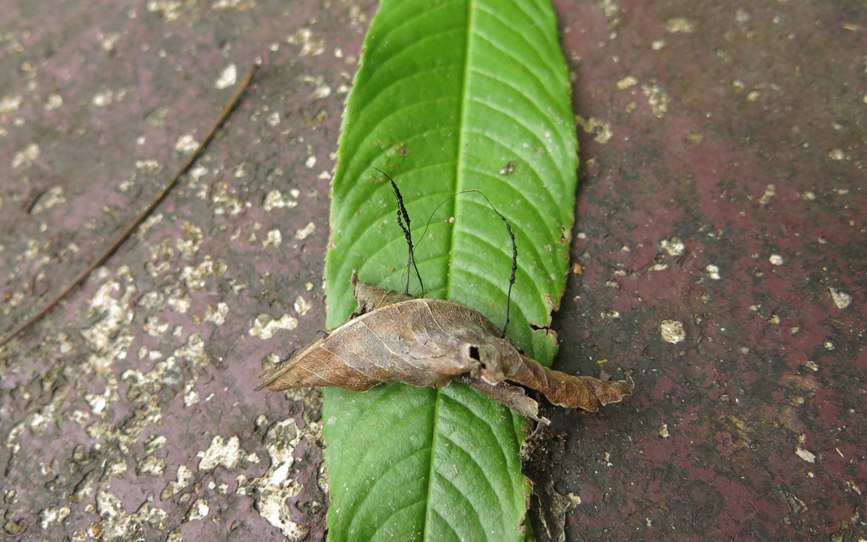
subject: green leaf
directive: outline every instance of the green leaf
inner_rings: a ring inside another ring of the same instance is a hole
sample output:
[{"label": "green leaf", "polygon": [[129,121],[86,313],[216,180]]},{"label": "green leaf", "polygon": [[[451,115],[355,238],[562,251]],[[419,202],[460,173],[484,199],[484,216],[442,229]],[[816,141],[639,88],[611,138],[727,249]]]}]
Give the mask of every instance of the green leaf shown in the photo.
[{"label": "green leaf", "polygon": [[[402,290],[406,279],[406,244],[396,221],[396,203],[389,183],[368,163],[390,173],[399,185],[410,216],[426,296],[450,299],[476,309],[500,326],[504,321],[512,247],[503,223],[479,194],[453,195],[462,190],[480,189],[513,226],[519,253],[509,335],[536,360],[549,365],[557,348],[552,336],[533,330],[529,324],[546,325],[564,289],[575,194],[577,157],[568,75],[558,42],[556,21],[548,0],[427,1],[417,0],[384,0],[365,40],[363,57],[346,108],[332,193],[331,244],[326,261],[326,291],[329,304],[328,326],[335,327],[356,308],[349,281],[353,268],[366,283]],[[520,470],[519,447],[523,437],[523,418],[465,386],[454,384],[440,389],[423,389],[400,385],[383,385],[361,394],[331,387],[325,390],[324,431],[332,499],[328,516],[329,540],[520,540],[529,487]],[[444,200],[425,233],[426,220]],[[421,292],[415,280],[413,294]]]}]

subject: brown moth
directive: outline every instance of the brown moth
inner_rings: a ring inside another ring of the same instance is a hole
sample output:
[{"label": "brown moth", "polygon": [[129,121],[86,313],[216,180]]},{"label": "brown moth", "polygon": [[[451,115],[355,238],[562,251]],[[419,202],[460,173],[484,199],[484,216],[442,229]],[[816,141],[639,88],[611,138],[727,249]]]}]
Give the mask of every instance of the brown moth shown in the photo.
[{"label": "brown moth", "polygon": [[514,383],[540,392],[554,405],[596,411],[598,406],[618,402],[633,391],[633,381],[604,381],[593,377],[575,376],[547,368],[529,357],[489,320],[475,310],[454,302],[429,298],[415,298],[410,295],[380,288],[361,282],[353,271],[352,286],[359,307],[343,324],[296,351],[287,359],[262,375],[262,382],[257,389],[267,388],[272,391],[311,386],[337,386],[356,391],[365,391],[381,383],[398,382],[423,387],[448,385],[453,379],[467,384],[524,415],[538,421],[548,422],[538,416],[538,404]]}]

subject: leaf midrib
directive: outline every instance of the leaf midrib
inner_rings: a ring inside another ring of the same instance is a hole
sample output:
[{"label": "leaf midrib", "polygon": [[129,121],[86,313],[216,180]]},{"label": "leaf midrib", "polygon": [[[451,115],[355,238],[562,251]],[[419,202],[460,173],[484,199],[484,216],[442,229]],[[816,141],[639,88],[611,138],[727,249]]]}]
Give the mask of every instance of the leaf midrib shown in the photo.
[{"label": "leaf midrib", "polygon": [[[455,183],[453,192],[457,194],[462,184],[461,151],[463,145],[465,118],[468,90],[467,91],[470,53],[472,44],[473,30],[473,12],[474,0],[467,1],[466,44],[462,77],[458,119],[459,126],[455,159]],[[434,455],[437,448],[440,418],[439,413],[442,402],[442,390],[437,388],[435,396],[435,405],[434,410],[427,494],[423,531],[425,540],[429,540],[428,528],[430,524],[430,515],[434,512],[431,503],[432,493],[436,476]],[[451,271],[456,247],[455,242],[456,237],[454,228],[449,228],[449,258],[446,271],[445,292],[446,299],[450,299],[452,291],[452,275]],[[453,207],[456,219],[459,215],[458,209],[460,204],[459,199],[455,196]]]}]

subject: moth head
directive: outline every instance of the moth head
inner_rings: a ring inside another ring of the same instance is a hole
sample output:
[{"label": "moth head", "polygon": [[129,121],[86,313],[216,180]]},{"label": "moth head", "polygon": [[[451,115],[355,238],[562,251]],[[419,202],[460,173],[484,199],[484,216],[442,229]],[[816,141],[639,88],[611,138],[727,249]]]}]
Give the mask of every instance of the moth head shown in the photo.
[{"label": "moth head", "polygon": [[479,378],[490,384],[495,385],[504,380],[505,376],[502,365],[503,353],[498,349],[496,344],[492,344],[487,342],[472,342],[463,344],[463,358],[474,368],[470,371],[474,378]]}]

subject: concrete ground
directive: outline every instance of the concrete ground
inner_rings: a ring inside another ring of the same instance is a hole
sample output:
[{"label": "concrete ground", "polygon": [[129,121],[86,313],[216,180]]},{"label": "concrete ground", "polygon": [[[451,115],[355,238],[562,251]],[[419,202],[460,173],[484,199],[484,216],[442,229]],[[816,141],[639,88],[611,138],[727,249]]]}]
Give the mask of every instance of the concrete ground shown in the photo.
[{"label": "concrete ground", "polygon": [[[91,260],[153,197],[207,130],[256,56],[265,62],[240,106],[202,158],[140,230],[58,308],[0,352],[0,534],[11,540],[275,540],[322,539],[327,504],[317,391],[296,394],[295,400],[252,390],[264,359],[288,353],[322,329],[325,313],[321,279],[328,234],[328,191],[342,108],[374,3],[231,0],[68,1],[0,0],[0,330],[25,317]],[[533,481],[568,497],[565,540],[862,540],[867,538],[865,383],[867,84],[867,9],[862,2],[624,1],[579,2],[555,1],[565,55],[572,71],[582,164],[570,280],[554,325],[562,346],[556,368],[588,374],[629,369],[637,385],[633,398],[595,414],[551,409],[553,429],[531,469]]]}]

